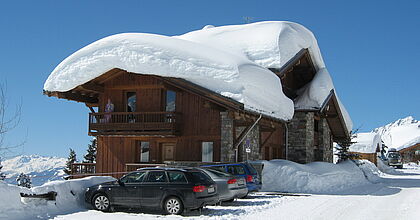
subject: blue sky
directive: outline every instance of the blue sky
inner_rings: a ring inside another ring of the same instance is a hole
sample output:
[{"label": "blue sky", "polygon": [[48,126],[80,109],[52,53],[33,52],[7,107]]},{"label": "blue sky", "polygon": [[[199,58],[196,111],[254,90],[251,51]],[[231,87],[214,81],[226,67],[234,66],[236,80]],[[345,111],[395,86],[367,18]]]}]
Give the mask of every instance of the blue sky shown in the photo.
[{"label": "blue sky", "polygon": [[81,158],[91,138],[87,134],[87,123],[88,109],[83,104],[44,96],[42,92],[43,85],[50,72],[65,58],[82,47],[96,40],[116,33],[133,32],[154,33],[168,35],[178,35],[211,24],[216,26],[245,23],[244,17],[251,17],[253,21],[276,20],[286,20],[300,23],[312,31],[317,38],[325,62],[332,76],[337,90],[352,118],[355,127],[364,132],[398,119],[410,115],[420,120],[420,98],[419,94],[420,72],[418,65],[420,54],[420,5],[419,1],[273,1],[96,1],[16,1],[0,2],[0,81],[6,82],[9,101],[9,110],[13,111],[14,105],[22,102],[22,121],[18,128],[9,133],[6,142],[12,144],[25,140],[24,148],[16,151],[17,153],[67,157],[69,147],[74,148]]}]

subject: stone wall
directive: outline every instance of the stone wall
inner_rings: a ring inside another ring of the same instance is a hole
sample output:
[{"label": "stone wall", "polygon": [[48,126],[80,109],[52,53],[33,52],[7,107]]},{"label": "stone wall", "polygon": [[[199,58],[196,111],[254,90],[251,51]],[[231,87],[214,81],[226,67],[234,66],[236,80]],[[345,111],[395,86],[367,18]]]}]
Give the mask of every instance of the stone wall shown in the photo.
[{"label": "stone wall", "polygon": [[[254,160],[258,160],[262,159],[262,157],[260,153],[260,132],[259,127],[257,124],[248,134],[245,138],[243,142],[239,147],[239,154],[238,161]],[[240,137],[239,136],[246,127],[236,127],[236,138]],[[247,140],[249,140],[249,144],[251,151],[248,155],[247,155],[245,147]]]},{"label": "stone wall", "polygon": [[333,162],[333,149],[331,141],[331,132],[327,122],[325,118],[320,118],[318,125],[318,139],[317,141],[319,145],[315,146],[315,130],[314,128],[315,124],[314,120],[315,112],[295,112],[294,117],[288,125],[288,152],[287,159],[293,161],[300,163],[307,163],[315,161]]},{"label": "stone wall", "polygon": [[[234,139],[233,134],[234,124],[233,119],[229,117],[227,112],[220,112],[221,124],[221,162],[235,162],[236,158],[234,146]],[[245,138],[243,142],[239,147],[238,152],[239,152],[238,157],[238,161],[246,161],[248,155],[248,160],[258,160],[262,158],[260,154],[260,132],[259,127],[257,124],[248,134]],[[238,138],[241,133],[246,127],[236,127],[235,131],[236,135],[235,139]],[[244,146],[248,139],[250,143],[251,152],[247,154]]]},{"label": "stone wall", "polygon": [[228,113],[229,112],[220,112],[221,124],[221,156],[220,161],[223,162],[235,162],[235,152],[233,144],[234,139],[233,138],[233,119],[229,118]]}]

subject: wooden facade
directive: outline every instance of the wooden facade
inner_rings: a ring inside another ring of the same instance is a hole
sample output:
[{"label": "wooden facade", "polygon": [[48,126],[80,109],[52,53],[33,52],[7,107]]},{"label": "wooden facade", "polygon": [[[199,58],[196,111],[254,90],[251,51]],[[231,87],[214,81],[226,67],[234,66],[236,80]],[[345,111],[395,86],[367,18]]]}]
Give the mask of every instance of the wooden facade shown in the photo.
[{"label": "wooden facade", "polygon": [[[162,164],[170,162],[204,162],[203,153],[204,145],[211,147],[211,156],[207,155],[206,162],[234,162],[222,160],[221,152],[223,136],[229,135],[236,137],[230,147],[234,146],[238,142],[240,134],[235,134],[236,127],[248,128],[257,120],[259,113],[245,111],[242,104],[181,79],[131,73],[118,69],[114,69],[68,92],[44,92],[48,95],[86,103],[91,110],[89,117],[89,135],[97,136],[97,152],[96,173],[112,174],[117,177],[139,165],[156,164]],[[276,159],[285,158],[285,139],[284,122],[268,117],[264,117],[258,122],[259,139],[256,144],[258,157],[253,159]],[[231,134],[222,134],[221,112],[227,112],[234,125]],[[167,96],[171,96],[175,102],[170,104],[173,109],[168,110]],[[113,111],[105,111],[108,101],[114,105]],[[135,101],[129,101],[130,97],[134,97]],[[240,155],[239,160],[245,160]]]},{"label": "wooden facade", "polygon": [[403,162],[406,163],[412,162],[420,164],[420,143],[419,143],[410,147],[399,150],[399,151],[402,156]]}]

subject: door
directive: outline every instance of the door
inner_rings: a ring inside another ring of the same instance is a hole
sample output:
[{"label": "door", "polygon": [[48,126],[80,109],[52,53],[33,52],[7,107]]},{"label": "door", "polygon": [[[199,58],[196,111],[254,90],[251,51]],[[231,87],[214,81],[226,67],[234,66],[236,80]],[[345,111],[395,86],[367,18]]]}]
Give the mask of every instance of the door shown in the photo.
[{"label": "door", "polygon": [[113,202],[115,205],[119,205],[131,207],[138,207],[142,204],[140,204],[141,188],[142,182],[145,176],[146,172],[133,172],[121,178],[120,180],[122,184],[113,188],[111,193]]},{"label": "door", "polygon": [[140,202],[142,206],[155,207],[160,207],[164,194],[168,184],[168,179],[165,171],[149,171],[142,185],[141,196],[141,202]]},{"label": "door", "polygon": [[175,160],[175,143],[162,143],[162,161],[171,161]]}]

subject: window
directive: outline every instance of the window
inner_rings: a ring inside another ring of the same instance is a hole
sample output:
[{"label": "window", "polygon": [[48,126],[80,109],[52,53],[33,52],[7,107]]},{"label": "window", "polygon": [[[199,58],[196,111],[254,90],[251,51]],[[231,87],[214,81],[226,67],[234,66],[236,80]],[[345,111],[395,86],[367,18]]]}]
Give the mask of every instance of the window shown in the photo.
[{"label": "window", "polygon": [[315,119],[314,120],[314,130],[315,132],[319,132],[319,120]]},{"label": "window", "polygon": [[193,182],[200,183],[212,183],[213,180],[206,174],[202,172],[191,172],[191,174]]},{"label": "window", "polygon": [[127,92],[126,95],[126,101],[127,105],[126,108],[127,112],[136,112],[136,92]]},{"label": "window", "polygon": [[139,142],[140,144],[140,162],[149,162],[150,150],[150,143],[148,142]]},{"label": "window", "polygon": [[169,90],[167,90],[166,93],[166,105],[165,109],[167,112],[171,112],[175,111],[176,103],[175,105],[176,101],[176,92]]},{"label": "window", "polygon": [[121,178],[121,182],[126,183],[138,183],[143,181],[145,174],[145,172],[134,172],[136,173],[132,173],[128,174],[125,176]]},{"label": "window", "polygon": [[202,142],[202,162],[213,162],[213,142]]},{"label": "window", "polygon": [[171,171],[168,172],[169,180],[170,182],[175,183],[187,183],[187,180],[183,172]]},{"label": "window", "polygon": [[244,168],[245,167],[243,167],[239,165],[235,165],[231,166],[228,166],[228,173],[230,173],[234,175],[242,175],[246,174],[246,172]]},{"label": "window", "polygon": [[415,155],[420,155],[420,150],[416,150],[415,153]]},{"label": "window", "polygon": [[152,171],[148,174],[146,182],[167,182],[167,180],[166,175],[164,171]]}]

